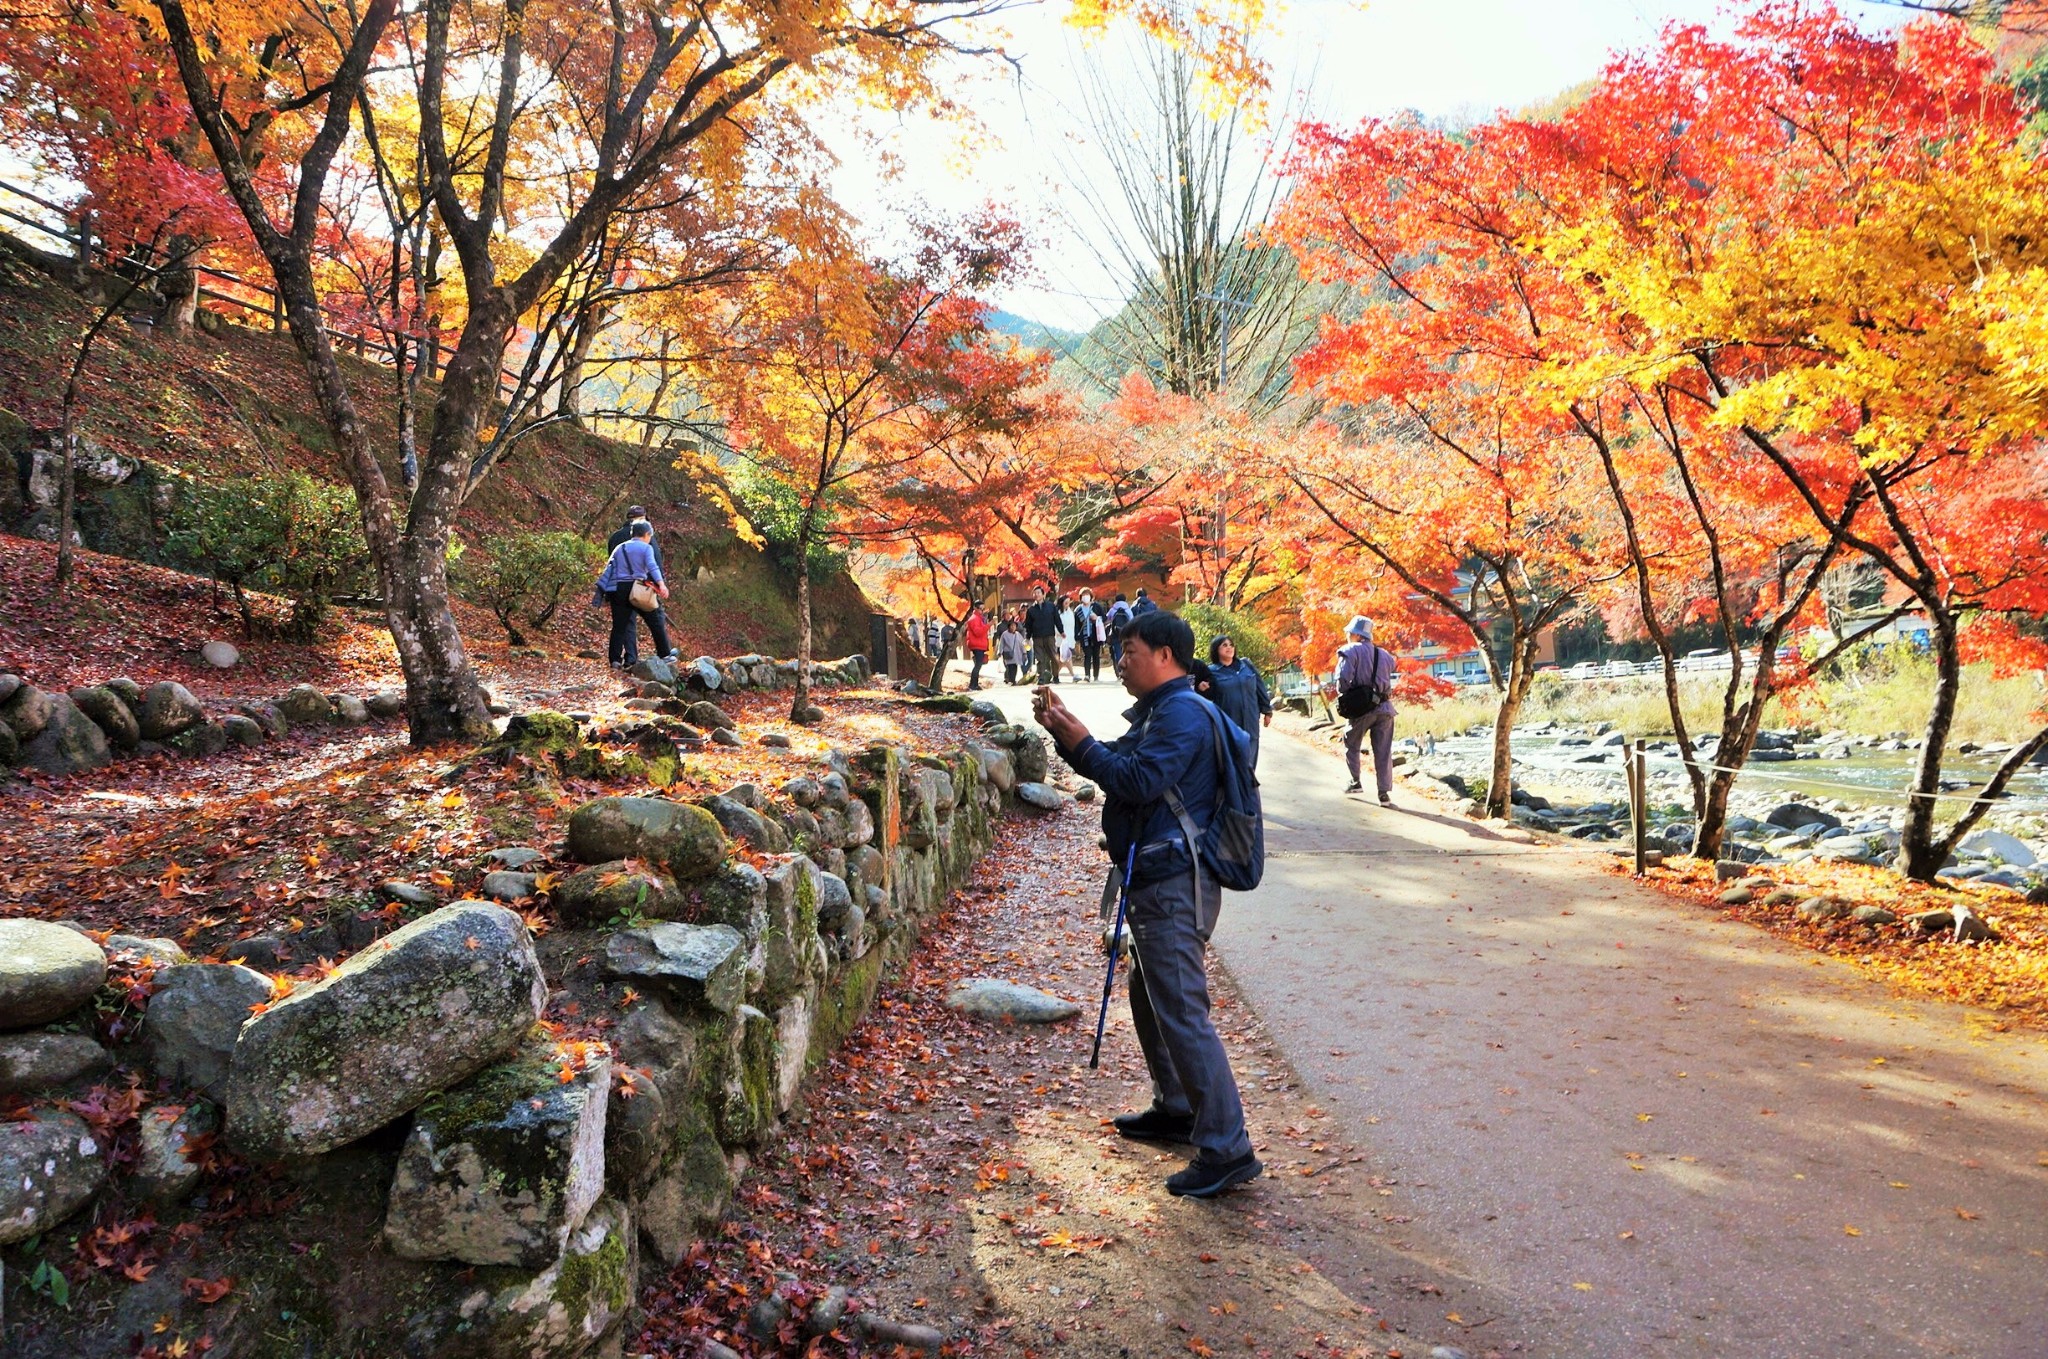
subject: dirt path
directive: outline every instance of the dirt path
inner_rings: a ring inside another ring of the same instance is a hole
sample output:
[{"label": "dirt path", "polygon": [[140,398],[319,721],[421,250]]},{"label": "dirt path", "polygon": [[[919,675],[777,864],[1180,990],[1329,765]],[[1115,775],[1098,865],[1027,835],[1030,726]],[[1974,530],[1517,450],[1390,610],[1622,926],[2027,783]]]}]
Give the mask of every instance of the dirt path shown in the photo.
[{"label": "dirt path", "polygon": [[[2048,1341],[2048,1044],[1994,1016],[1939,1002],[1902,999],[1843,961],[1815,955],[1614,875],[1608,856],[1526,848],[1414,803],[1392,813],[1339,793],[1344,773],[1330,752],[1271,738],[1262,767],[1272,857],[1264,887],[1227,905],[1216,943],[1233,980],[1329,1117],[1330,1137],[1356,1139],[1413,1215],[1408,1243],[1484,1283],[1501,1319],[1539,1354],[1619,1356],[1968,1356],[2041,1359]],[[1118,699],[1077,686],[1068,701],[1113,730]]]},{"label": "dirt path", "polygon": [[[853,1290],[857,1307],[945,1331],[951,1354],[1018,1356],[1424,1356],[1459,1328],[1445,1314],[1485,1321],[1488,1303],[1449,1272],[1407,1249],[1401,1191],[1308,1093],[1225,979],[1219,989],[1219,1019],[1245,1085],[1267,1177],[1213,1205],[1172,1199],[1162,1182],[1185,1158],[1116,1138],[1106,1118],[1150,1099],[1120,986],[1099,1072],[1086,1066],[1102,972],[1093,911],[1099,880],[1095,809],[1072,805],[1052,818],[1012,822],[975,882],[929,935],[912,969],[888,988],[866,1025],[815,1082],[807,1109],[752,1177],[721,1244],[643,1297],[650,1324],[626,1351],[685,1356],[708,1334],[750,1355],[800,1353],[800,1339],[761,1342],[744,1333],[745,1310],[776,1281],[802,1299],[836,1284]],[[945,1010],[942,999],[957,979],[983,974],[1027,982],[1083,1002],[1083,1018],[1046,1028],[985,1025]],[[1469,1352],[1519,1353],[1503,1329]]]}]

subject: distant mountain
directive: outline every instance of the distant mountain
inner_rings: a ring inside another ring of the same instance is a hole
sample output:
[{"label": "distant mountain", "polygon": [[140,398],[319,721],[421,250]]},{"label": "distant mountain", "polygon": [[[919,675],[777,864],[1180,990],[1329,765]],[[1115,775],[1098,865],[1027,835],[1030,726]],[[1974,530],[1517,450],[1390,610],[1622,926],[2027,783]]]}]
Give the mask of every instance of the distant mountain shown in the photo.
[{"label": "distant mountain", "polygon": [[1057,355],[1071,355],[1085,337],[1082,333],[1061,329],[1002,310],[995,310],[990,313],[988,320],[989,330],[1014,336],[1023,344],[1032,348],[1048,350]]}]

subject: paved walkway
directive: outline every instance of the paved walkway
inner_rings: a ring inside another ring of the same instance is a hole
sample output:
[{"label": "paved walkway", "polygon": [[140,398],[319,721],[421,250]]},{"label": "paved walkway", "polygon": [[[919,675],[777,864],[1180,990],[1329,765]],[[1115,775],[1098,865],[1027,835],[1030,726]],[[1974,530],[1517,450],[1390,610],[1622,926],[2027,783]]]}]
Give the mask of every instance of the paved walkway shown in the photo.
[{"label": "paved walkway", "polygon": [[[1262,764],[1270,860],[1263,888],[1228,900],[1216,942],[1224,965],[1334,1118],[1399,1188],[1412,1251],[1449,1263],[1500,1309],[1499,1330],[1470,1336],[1472,1353],[1511,1333],[1547,1355],[1613,1359],[1672,1356],[1845,1359],[1930,1355],[2038,1359],[2048,1356],[2048,1045],[2038,1033],[1995,1033],[1981,1012],[1896,997],[1855,970],[1606,872],[1607,856],[1519,846],[1403,795],[1396,811],[1343,795],[1340,757],[1271,731]],[[1062,685],[1062,695],[1097,731],[1116,734],[1127,698],[1110,685]],[[1029,712],[1023,689],[990,694],[1017,718]]]}]

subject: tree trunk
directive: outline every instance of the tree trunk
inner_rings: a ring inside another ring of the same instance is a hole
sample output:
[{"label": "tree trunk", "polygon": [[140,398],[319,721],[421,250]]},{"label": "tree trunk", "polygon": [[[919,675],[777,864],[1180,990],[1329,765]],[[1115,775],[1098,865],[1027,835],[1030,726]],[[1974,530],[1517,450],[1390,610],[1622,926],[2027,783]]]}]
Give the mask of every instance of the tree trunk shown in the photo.
[{"label": "tree trunk", "polygon": [[1936,687],[1925,731],[1902,835],[1898,866],[1904,877],[1930,883],[1946,859],[1945,844],[1935,842],[1934,822],[1942,765],[1959,693],[1961,665],[1954,620],[1945,610],[1929,606],[1928,611],[1937,665]]},{"label": "tree trunk", "polygon": [[585,369],[597,332],[601,327],[602,309],[595,305],[587,304],[577,309],[573,321],[573,332],[561,374],[558,413],[568,417],[580,428],[587,428],[581,410],[580,394]]},{"label": "tree trunk", "polygon": [[58,540],[55,585],[60,593],[68,589],[73,580],[75,569],[75,556],[73,544],[75,513],[75,453],[76,437],[74,411],[75,402],[67,401],[63,411],[60,434],[60,479],[57,528]]},{"label": "tree trunk", "polygon": [[810,703],[810,670],[812,641],[811,586],[808,541],[800,536],[798,543],[797,596],[798,633],[795,689],[791,710],[791,720],[802,722]]},{"label": "tree trunk", "polygon": [[174,234],[169,239],[167,254],[171,264],[160,274],[164,287],[164,307],[162,323],[166,333],[179,336],[189,333],[196,317],[200,280],[193,258],[199,249],[199,242],[188,235]]},{"label": "tree trunk", "polygon": [[411,527],[399,543],[398,561],[378,566],[385,592],[386,615],[407,683],[407,713],[410,739],[416,747],[448,741],[481,741],[493,734],[492,720],[450,606],[446,578],[446,526],[424,537]]},{"label": "tree trunk", "polygon": [[1498,705],[1494,730],[1492,767],[1484,810],[1487,816],[1506,819],[1511,817],[1512,801],[1511,737],[1514,725],[1523,702],[1525,686],[1518,686],[1511,675],[1509,684],[1502,694]]}]

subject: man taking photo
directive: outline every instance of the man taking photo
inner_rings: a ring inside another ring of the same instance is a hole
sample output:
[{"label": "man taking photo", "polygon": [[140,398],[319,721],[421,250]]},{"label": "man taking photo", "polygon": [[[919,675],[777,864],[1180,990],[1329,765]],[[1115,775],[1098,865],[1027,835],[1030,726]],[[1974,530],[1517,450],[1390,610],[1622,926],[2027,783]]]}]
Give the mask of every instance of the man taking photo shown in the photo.
[{"label": "man taking photo", "polygon": [[1129,986],[1133,1022],[1154,1087],[1151,1107],[1113,1119],[1119,1135],[1139,1140],[1193,1143],[1196,1158],[1165,1182],[1173,1195],[1210,1198],[1262,1174],[1245,1126],[1241,1098],[1227,1056],[1211,1019],[1204,954],[1220,910],[1221,888],[1206,872],[1197,873],[1196,852],[1165,796],[1173,788],[1192,817],[1204,822],[1216,814],[1219,792],[1214,720],[1191,685],[1194,635],[1184,619],[1157,611],[1135,620],[1124,634],[1121,679],[1138,703],[1126,713],[1131,728],[1112,742],[1099,742],[1048,685],[1035,692],[1034,709],[1067,764],[1104,791],[1103,827],[1114,865],[1132,864],[1126,908],[1135,956]]}]

